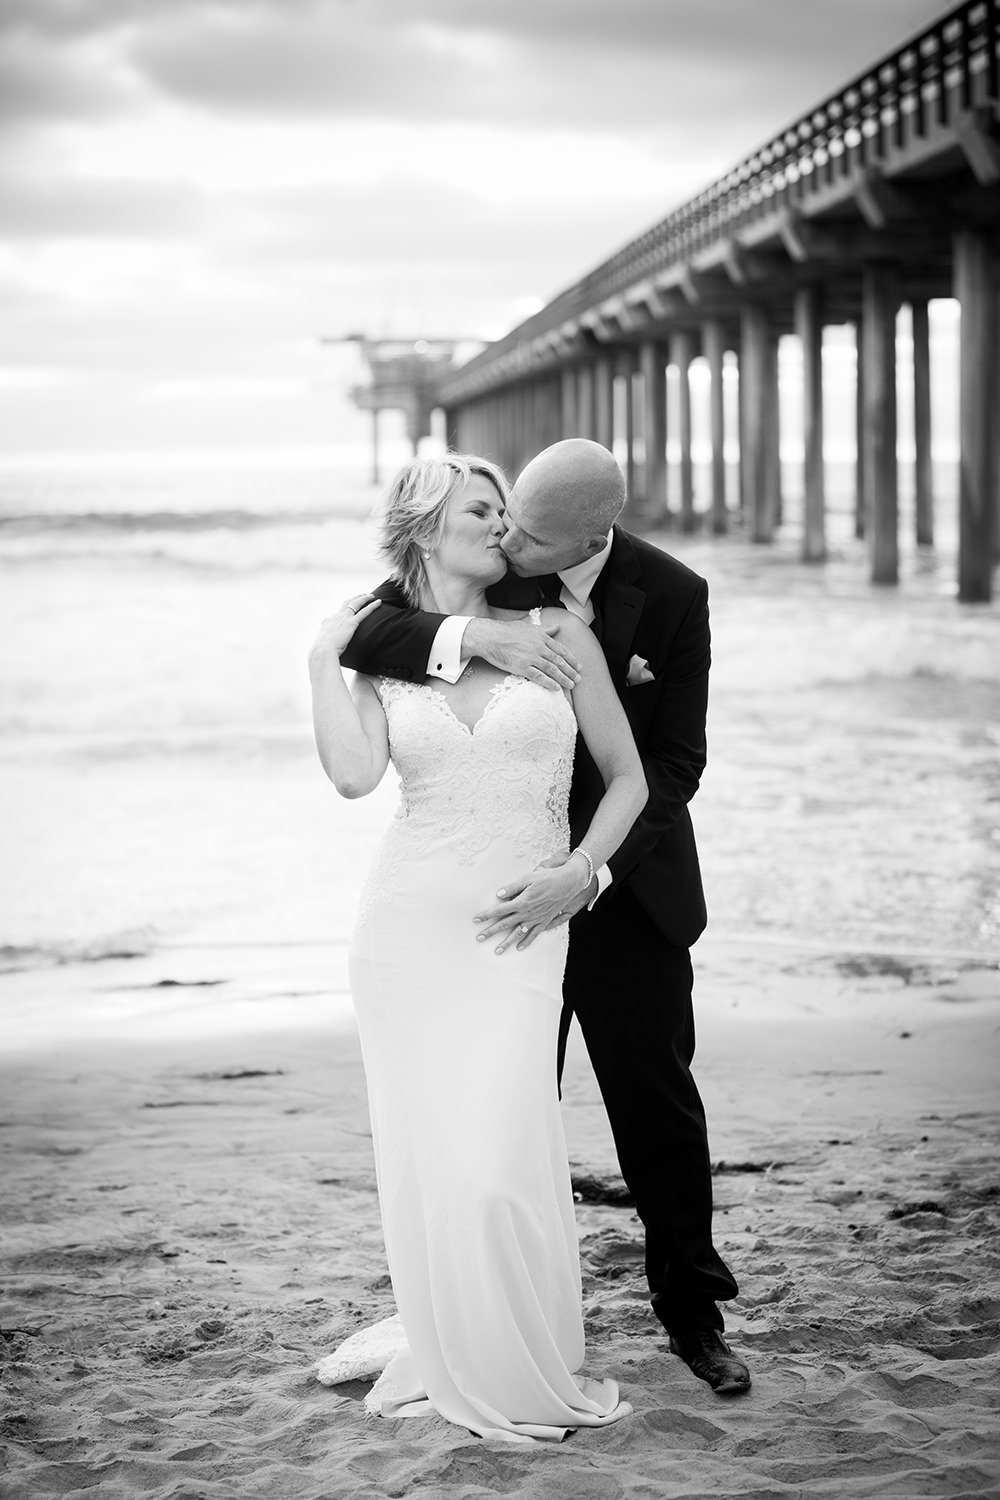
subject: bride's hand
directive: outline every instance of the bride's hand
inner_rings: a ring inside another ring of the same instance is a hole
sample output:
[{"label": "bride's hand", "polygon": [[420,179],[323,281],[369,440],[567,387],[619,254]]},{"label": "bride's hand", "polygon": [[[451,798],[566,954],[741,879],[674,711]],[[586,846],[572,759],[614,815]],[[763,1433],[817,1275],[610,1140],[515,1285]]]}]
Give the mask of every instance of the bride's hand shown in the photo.
[{"label": "bride's hand", "polygon": [[501,955],[512,943],[519,950],[527,947],[550,925],[558,925],[557,921],[570,907],[571,913],[578,909],[588,886],[580,884],[586,877],[586,867],[579,858],[564,855],[550,858],[528,874],[509,883],[498,891],[499,903],[476,914],[472,920],[481,927],[476,939],[481,942],[495,936],[500,939],[496,952]]},{"label": "bride's hand", "polygon": [[377,609],[382,601],[369,594],[361,594],[348,599],[336,612],[323,620],[309,654],[310,665],[327,660],[332,655],[338,659],[352,639],[359,622]]}]

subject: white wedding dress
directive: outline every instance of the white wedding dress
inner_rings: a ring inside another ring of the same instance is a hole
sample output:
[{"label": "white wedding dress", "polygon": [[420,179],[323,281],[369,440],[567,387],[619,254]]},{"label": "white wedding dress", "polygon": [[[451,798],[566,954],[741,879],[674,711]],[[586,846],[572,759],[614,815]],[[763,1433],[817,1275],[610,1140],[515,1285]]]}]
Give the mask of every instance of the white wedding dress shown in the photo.
[{"label": "white wedding dress", "polygon": [[609,1423],[630,1412],[613,1381],[575,1378],[584,1358],[580,1273],[572,1193],[556,1084],[556,1046],[568,928],[564,924],[523,950],[496,955],[497,938],[477,943],[473,913],[493,903],[501,883],[568,847],[567,805],[577,723],[566,697],[512,675],[496,685],[476,725],[464,724],[439,689],[382,678],[379,687],[402,791],[402,803],[375,857],[362,895],[350,969],[368,1086],[379,1195],[388,1262],[399,1316],[355,1335],[316,1368],[325,1384],[382,1372],[366,1401],[370,1412],[393,1417],[432,1411],[486,1438],[514,1441],[561,1440],[569,1429]]}]

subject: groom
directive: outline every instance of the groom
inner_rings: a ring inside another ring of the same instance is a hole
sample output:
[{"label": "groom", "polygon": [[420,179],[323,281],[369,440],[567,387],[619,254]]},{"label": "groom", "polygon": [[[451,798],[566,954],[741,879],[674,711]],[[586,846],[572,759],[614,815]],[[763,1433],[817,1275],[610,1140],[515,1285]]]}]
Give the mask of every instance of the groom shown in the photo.
[{"label": "groom", "polygon": [[[717,1303],[736,1296],[737,1284],[712,1243],[712,1187],[705,1114],[690,1068],[695,1045],[690,948],[705,927],[706,912],[694,835],[687,809],[704,767],[710,641],[706,582],[680,562],[614,524],[626,498],[622,472],[610,451],[587,439],[569,439],[542,451],[521,473],[508,500],[503,548],[511,571],[489,594],[498,605],[526,610],[539,603],[559,604],[584,618],[598,636],[642,759],[650,798],[623,844],[568,910],[550,913],[551,923],[572,918],[559,1057],[574,1013],[581,1026],[615,1139],[621,1170],[646,1231],[646,1271],[654,1311],[669,1333],[669,1347],[720,1395],[739,1394],[751,1386],[747,1365],[727,1346]],[[349,668],[418,682],[430,674],[454,682],[474,655],[553,689],[573,686],[577,665],[554,633],[529,623],[447,617],[410,609],[391,581],[375,591],[384,606],[361,623],[343,660]],[[573,842],[578,842],[604,789],[600,776],[581,739],[577,746],[570,802]],[[512,879],[502,902],[485,914],[493,931],[517,927],[519,882]]]}]

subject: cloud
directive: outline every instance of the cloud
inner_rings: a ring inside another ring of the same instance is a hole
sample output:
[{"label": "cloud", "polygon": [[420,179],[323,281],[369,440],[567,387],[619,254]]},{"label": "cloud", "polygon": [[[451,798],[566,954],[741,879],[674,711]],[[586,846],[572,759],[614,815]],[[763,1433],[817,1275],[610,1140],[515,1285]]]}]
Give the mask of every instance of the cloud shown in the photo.
[{"label": "cloud", "polygon": [[[732,131],[736,112],[748,109],[779,127],[792,110],[804,109],[932,16],[937,7],[913,0],[838,0],[836,6],[803,5],[800,0],[711,0],[685,6],[647,0],[443,0],[364,0],[33,0],[10,0],[6,112],[84,114],[123,107],[131,90],[137,99],[149,90],[212,115],[495,123],[526,130],[580,127],[622,131],[640,128],[655,137],[667,124],[698,116],[699,126]],[[790,101],[775,120],[774,99]],[[92,65],[100,51],[104,69]]]},{"label": "cloud", "polygon": [[11,173],[4,176],[0,201],[0,234],[10,240],[26,238],[58,239],[131,237],[160,239],[192,234],[202,220],[204,207],[200,192],[192,185],[184,182],[162,183],[120,178],[39,177],[23,173]]},{"label": "cloud", "polygon": [[61,41],[72,41],[116,28],[121,22],[135,17],[140,9],[135,0],[6,0],[0,14],[0,35],[8,41],[12,38],[45,38]]},{"label": "cloud", "polygon": [[0,124],[7,128],[72,119],[108,116],[125,106],[117,90],[110,82],[103,68],[96,71],[74,58],[63,57],[34,42],[8,40],[0,51]]},{"label": "cloud", "polygon": [[71,373],[63,367],[13,365],[7,366],[0,365],[0,394],[10,391],[29,393],[40,391],[47,392],[61,388],[71,383]]},{"label": "cloud", "polygon": [[7,130],[84,119],[101,119],[127,111],[135,106],[136,80],[121,57],[118,17],[125,8],[120,0],[108,0],[107,6],[86,3],[75,5],[63,0],[6,0],[0,11],[0,121]]},{"label": "cloud", "polygon": [[200,399],[223,401],[235,398],[282,399],[300,394],[302,389],[301,381],[287,377],[260,375],[254,376],[229,373],[214,375],[195,375],[171,378],[153,382],[148,391],[150,399],[170,401]]},{"label": "cloud", "polygon": [[575,21],[566,38],[545,29],[516,28],[501,11],[452,12],[437,20],[435,5],[401,12],[391,5],[322,7],[307,18],[257,6],[240,15],[225,9],[201,16],[195,28],[182,16],[147,27],[129,43],[129,58],[136,70],[165,95],[208,109],[272,115],[507,124],[511,129],[561,126],[653,123],[692,104],[704,81],[691,79],[690,47],[673,49],[662,34],[647,46],[626,27],[578,28]]},{"label": "cloud", "polygon": [[622,238],[647,226],[661,209],[655,193],[631,200],[610,216],[608,200],[581,193],[571,198],[503,201],[483,197],[470,188],[401,176],[383,178],[373,183],[287,190],[260,196],[230,195],[218,203],[217,230],[212,242],[217,264],[264,281],[307,272],[321,278],[329,298],[345,287],[366,281],[369,310],[392,285],[399,297],[437,298],[443,308],[463,288],[463,316],[475,321],[466,331],[475,336],[482,320],[475,316],[476,301],[496,317],[496,306],[526,294],[553,294],[591,264],[593,247],[607,244],[610,221]]},{"label": "cloud", "polygon": [[658,0],[545,0],[427,0],[415,9],[409,0],[380,0],[364,5],[321,3],[293,6],[262,2],[244,7],[210,6],[194,14],[188,6],[135,32],[128,55],[152,83],[174,97],[242,111],[430,120],[523,122],[527,126],[586,123],[603,128],[657,122],[716,97],[715,113],[724,115],[757,96],[773,107],[774,88],[802,99],[802,108],[899,40],[937,8],[910,0],[840,0],[833,6],[803,5],[797,0],[709,0],[681,7]]}]

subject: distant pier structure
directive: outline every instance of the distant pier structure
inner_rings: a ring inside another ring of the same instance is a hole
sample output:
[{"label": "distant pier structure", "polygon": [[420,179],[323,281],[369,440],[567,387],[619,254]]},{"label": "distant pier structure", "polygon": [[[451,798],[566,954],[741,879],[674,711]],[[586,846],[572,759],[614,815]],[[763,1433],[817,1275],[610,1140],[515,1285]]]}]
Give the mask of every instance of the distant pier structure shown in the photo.
[{"label": "distant pier structure", "polygon": [[358,345],[367,367],[368,381],[351,388],[350,395],[355,405],[372,413],[372,477],[375,484],[380,481],[379,448],[379,415],[384,410],[401,410],[404,414],[407,434],[416,455],[421,438],[431,435],[433,411],[440,405],[439,390],[443,382],[454,370],[456,350],[463,341],[455,339],[372,339],[358,332],[339,338],[328,338],[321,341],[328,344],[351,343]]},{"label": "distant pier structure", "polygon": [[725,483],[723,368],[735,356],[739,372],[740,503],[747,533],[755,542],[770,542],[781,514],[778,396],[778,338],[796,333],[803,359],[804,558],[819,562],[826,554],[822,350],[825,325],[853,324],[857,350],[857,535],[866,537],[871,581],[890,585],[899,581],[896,318],[903,303],[912,309],[917,542],[933,541],[928,300],[955,297],[960,305],[960,435],[958,598],[988,601],[1000,545],[1000,0],[966,0],[820,103],[716,181],[461,367],[439,370],[433,400],[444,407],[449,444],[495,457],[513,475],[539,449],[564,436],[583,435],[626,451],[632,510],[648,525],[666,513],[666,369],[674,365],[679,383],[675,439],[680,451],[680,525],[695,528],[689,365],[700,354],[708,365],[711,463],[710,526],[721,533],[728,525]]}]

